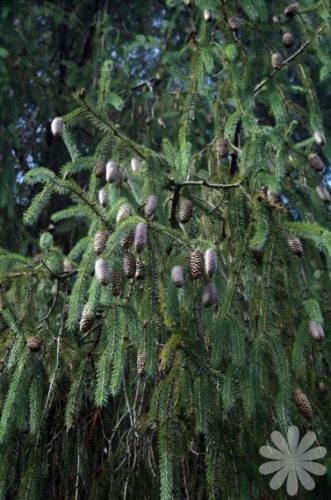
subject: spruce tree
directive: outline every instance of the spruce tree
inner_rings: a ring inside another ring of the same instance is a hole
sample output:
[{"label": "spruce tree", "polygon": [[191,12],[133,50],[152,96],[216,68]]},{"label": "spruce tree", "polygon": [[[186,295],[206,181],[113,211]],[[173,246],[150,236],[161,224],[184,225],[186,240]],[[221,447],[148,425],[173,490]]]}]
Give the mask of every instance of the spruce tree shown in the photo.
[{"label": "spruce tree", "polygon": [[[285,433],[295,423],[301,431],[314,430],[320,443],[330,449],[330,350],[329,346],[331,241],[330,220],[330,141],[321,91],[329,71],[329,1],[303,1],[295,8],[284,3],[247,0],[242,2],[209,0],[176,2],[169,0],[163,14],[169,23],[185,19],[192,30],[183,37],[180,56],[171,46],[164,49],[164,60],[177,70],[140,83],[135,90],[146,106],[135,118],[144,115],[144,135],[134,123],[126,127],[123,117],[130,113],[131,100],[113,89],[113,60],[102,63],[97,93],[77,89],[71,111],[53,119],[51,130],[66,147],[71,158],[57,173],[45,166],[33,168],[25,175],[26,184],[40,188],[23,217],[27,227],[38,227],[38,220],[54,198],[62,197],[67,206],[51,215],[51,224],[71,230],[77,225],[85,231],[65,254],[50,232],[41,232],[38,249],[32,256],[0,251],[1,294],[0,453],[0,498],[158,498],[165,500],[176,498],[270,498],[267,479],[259,474],[259,450],[274,429]],[[319,478],[314,498],[326,498],[329,485],[329,477]],[[88,154],[76,130],[85,130],[91,139]],[[158,83],[165,97],[153,96]],[[272,498],[284,498],[281,490]]]}]

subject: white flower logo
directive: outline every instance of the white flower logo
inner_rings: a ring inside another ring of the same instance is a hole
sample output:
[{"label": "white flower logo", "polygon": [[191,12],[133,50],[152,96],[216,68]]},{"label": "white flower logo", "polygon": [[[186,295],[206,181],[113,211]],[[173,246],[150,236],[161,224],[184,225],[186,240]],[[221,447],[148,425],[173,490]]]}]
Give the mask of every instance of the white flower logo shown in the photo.
[{"label": "white flower logo", "polygon": [[269,484],[273,490],[280,488],[287,478],[286,488],[288,495],[293,496],[297,494],[298,490],[298,479],[306,490],[313,490],[315,486],[315,482],[309,473],[321,476],[325,474],[326,468],[319,463],[313,461],[324,457],[326,454],[326,448],[321,446],[310,448],[316,440],[316,434],[311,431],[307,432],[299,443],[299,429],[295,426],[291,426],[288,431],[287,436],[287,442],[280,432],[276,431],[272,432],[271,439],[277,449],[270,446],[262,446],[259,453],[264,457],[272,460],[261,465],[259,469],[260,473],[264,475],[275,473]]}]

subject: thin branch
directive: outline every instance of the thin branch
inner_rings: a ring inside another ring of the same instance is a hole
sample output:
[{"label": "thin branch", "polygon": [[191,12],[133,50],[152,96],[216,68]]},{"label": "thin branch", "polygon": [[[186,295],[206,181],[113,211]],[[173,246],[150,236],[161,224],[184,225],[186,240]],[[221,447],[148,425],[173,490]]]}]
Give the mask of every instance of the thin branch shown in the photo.
[{"label": "thin branch", "polygon": [[183,187],[192,185],[193,186],[204,186],[213,189],[226,189],[238,187],[242,184],[242,180],[235,183],[228,184],[218,183],[211,183],[204,179],[202,179],[198,181],[185,181],[180,183],[172,180],[170,181],[170,185],[173,185],[175,190],[176,187],[180,189]]}]

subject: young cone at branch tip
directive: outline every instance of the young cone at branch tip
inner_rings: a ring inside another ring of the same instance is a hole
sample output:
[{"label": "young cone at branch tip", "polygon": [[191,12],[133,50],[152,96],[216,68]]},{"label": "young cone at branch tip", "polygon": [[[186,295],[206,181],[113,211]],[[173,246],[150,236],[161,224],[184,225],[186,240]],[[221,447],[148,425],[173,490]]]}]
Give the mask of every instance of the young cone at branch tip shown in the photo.
[{"label": "young cone at branch tip", "polygon": [[94,251],[98,254],[100,254],[104,249],[109,235],[108,231],[99,231],[95,233],[94,242]]},{"label": "young cone at branch tip", "polygon": [[318,196],[323,202],[328,203],[331,201],[331,197],[329,192],[326,186],[322,183],[316,187],[316,192]]},{"label": "young cone at branch tip", "polygon": [[306,396],[300,389],[296,389],[293,396],[294,401],[296,406],[299,411],[305,418],[309,420],[313,417],[313,412],[310,404]]},{"label": "young cone at branch tip", "polygon": [[320,341],[324,339],[325,335],[324,336],[324,331],[322,326],[314,320],[310,320],[309,323],[309,329],[311,336],[314,340]]},{"label": "young cone at branch tip", "polygon": [[145,213],[146,217],[151,217],[154,213],[156,209],[158,202],[158,197],[155,195],[153,194],[149,196],[145,206]]},{"label": "young cone at branch tip", "polygon": [[130,253],[126,253],[123,258],[123,271],[125,276],[130,279],[134,277],[136,272],[136,259],[134,255]]},{"label": "young cone at branch tip", "polygon": [[292,34],[293,33],[287,32],[285,34],[284,32],[282,39],[283,45],[287,47],[291,47],[292,46],[294,42],[294,38]]},{"label": "young cone at branch tip", "polygon": [[124,234],[123,235],[120,240],[120,244],[122,248],[127,250],[132,246],[134,239],[134,235],[133,231],[129,231]]},{"label": "young cone at branch tip", "polygon": [[135,172],[139,170],[141,166],[141,160],[138,158],[135,157],[131,159],[131,170]]},{"label": "young cone at branch tip", "polygon": [[59,117],[57,117],[52,120],[51,127],[52,134],[55,136],[57,135],[61,135],[63,128],[63,122],[61,118]]},{"label": "young cone at branch tip", "polygon": [[206,284],[202,292],[202,303],[203,307],[209,307],[213,305],[216,305],[218,301],[218,296],[217,289],[215,283],[211,282]]},{"label": "young cone at branch tip", "polygon": [[134,241],[135,248],[138,253],[142,252],[144,249],[146,245],[147,241],[147,225],[144,223],[138,223],[135,230]]},{"label": "young cone at branch tip", "polygon": [[189,265],[191,278],[194,280],[200,279],[202,277],[203,273],[204,263],[204,259],[203,254],[199,251],[195,251],[190,254],[189,259]]},{"label": "young cone at branch tip", "polygon": [[283,58],[281,54],[279,53],[273,53],[271,57],[271,64],[273,68],[278,70],[279,69],[282,67],[283,63]]},{"label": "young cone at branch tip", "polygon": [[106,168],[106,167],[105,163],[101,160],[97,160],[95,164],[94,165],[94,172],[96,176],[96,177],[101,178],[105,176]]},{"label": "young cone at branch tip", "polygon": [[288,18],[294,18],[298,11],[299,5],[298,3],[291,3],[293,4],[289,4],[284,10],[284,16]]},{"label": "young cone at branch tip", "polygon": [[234,31],[238,31],[240,28],[241,22],[239,18],[235,16],[231,16],[228,20],[228,24],[231,30]]},{"label": "young cone at branch tip", "polygon": [[104,259],[100,258],[96,260],[95,265],[95,275],[100,284],[104,286],[108,285],[110,281],[110,275],[109,268],[107,263]]},{"label": "young cone at branch tip", "polygon": [[182,267],[183,266],[177,265],[173,267],[171,273],[171,278],[176,287],[181,288],[184,286],[184,271]]},{"label": "young cone at branch tip", "polygon": [[117,164],[113,161],[108,161],[106,165],[106,180],[108,183],[112,183],[119,182],[121,179],[121,173],[119,168]]},{"label": "young cone at branch tip", "polygon": [[91,329],[92,326],[94,321],[94,318],[90,311],[90,308],[88,304],[85,304],[82,313],[80,323],[80,331],[82,332],[86,332]]},{"label": "young cone at branch tip", "polygon": [[303,251],[302,243],[301,242],[299,238],[295,237],[292,237],[288,238],[288,244],[293,254],[297,256],[302,257],[304,252]]},{"label": "young cone at branch tip", "polygon": [[222,138],[218,138],[215,143],[215,147],[217,155],[220,158],[227,158],[229,154],[229,144],[227,139]]},{"label": "young cone at branch tip", "polygon": [[145,374],[146,360],[146,352],[144,351],[137,354],[137,371],[138,375],[142,376]]},{"label": "young cone at branch tip", "polygon": [[217,254],[215,250],[210,248],[205,253],[204,259],[206,275],[211,278],[216,272],[217,268]]},{"label": "young cone at branch tip", "polygon": [[316,153],[311,153],[310,155],[309,153],[308,159],[310,166],[316,171],[321,171],[324,169],[325,165],[323,161],[320,156]]},{"label": "young cone at branch tip", "polygon": [[28,348],[31,352],[36,352],[40,351],[42,345],[42,341],[39,337],[35,336],[32,336],[27,339],[26,344]]},{"label": "young cone at branch tip", "polygon": [[116,223],[118,224],[126,218],[132,215],[132,207],[128,204],[124,204],[119,207],[116,218]]},{"label": "young cone at branch tip", "polygon": [[211,21],[211,14],[209,10],[208,9],[204,9],[203,13],[204,19],[207,23],[210,19]]},{"label": "young cone at branch tip", "polygon": [[145,265],[143,261],[139,260],[136,262],[136,266],[135,279],[140,280],[144,280],[145,276]]},{"label": "young cone at branch tip", "polygon": [[104,206],[105,207],[108,203],[108,194],[104,189],[100,189],[102,190],[99,190],[98,197],[100,205]]},{"label": "young cone at branch tip", "polygon": [[191,201],[192,200],[186,199],[181,201],[179,211],[179,221],[184,224],[189,222],[192,217],[193,213],[193,205]]},{"label": "young cone at branch tip", "polygon": [[324,146],[326,143],[326,138],[323,132],[319,131],[315,131],[314,134],[314,140],[316,144],[320,146]]},{"label": "young cone at branch tip", "polygon": [[117,270],[113,269],[110,270],[111,286],[113,296],[117,297],[121,295],[122,291],[121,286],[121,279],[120,274]]}]

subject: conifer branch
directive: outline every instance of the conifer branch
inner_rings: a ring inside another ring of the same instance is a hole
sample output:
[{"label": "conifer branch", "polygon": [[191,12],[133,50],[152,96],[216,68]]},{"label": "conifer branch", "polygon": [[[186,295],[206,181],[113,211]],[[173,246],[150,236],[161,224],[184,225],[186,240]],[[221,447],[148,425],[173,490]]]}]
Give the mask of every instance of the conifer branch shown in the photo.
[{"label": "conifer branch", "polygon": [[286,66],[301,54],[306,48],[306,47],[310,45],[315,38],[323,32],[326,27],[325,25],[319,28],[315,34],[311,39],[307,41],[299,47],[299,49],[286,59],[284,60],[282,65],[280,69],[275,69],[264,79],[258,84],[257,85],[254,90],[254,95],[256,95],[274,76],[279,70]]}]

